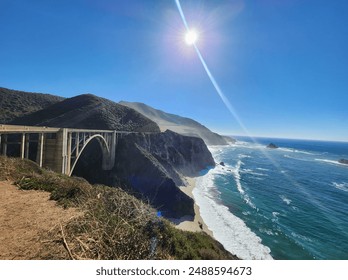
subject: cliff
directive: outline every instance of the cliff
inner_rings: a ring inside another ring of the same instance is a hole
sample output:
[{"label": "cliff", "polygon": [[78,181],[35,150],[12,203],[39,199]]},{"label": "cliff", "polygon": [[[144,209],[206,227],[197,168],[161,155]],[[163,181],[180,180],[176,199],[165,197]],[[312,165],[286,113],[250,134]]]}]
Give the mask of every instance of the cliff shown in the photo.
[{"label": "cliff", "polygon": [[165,112],[151,107],[143,103],[135,102],[131,102],[121,101],[120,104],[127,106],[134,109],[147,117],[158,124],[161,130],[164,131],[168,129],[186,136],[190,136],[199,137],[203,139],[207,145],[226,145],[230,143],[234,143],[236,141],[231,138],[227,138],[211,131],[206,127],[198,122],[192,119]]},{"label": "cliff", "polygon": [[181,191],[177,186],[184,184],[181,179],[181,175],[189,176],[193,176],[203,169],[214,165],[214,161],[211,154],[201,138],[183,136],[168,130],[168,131],[158,134],[130,134],[121,138],[117,147],[114,174],[117,180],[121,180],[127,184],[131,185],[134,190],[148,199],[150,203],[163,212],[163,216],[177,218],[187,215],[194,216],[193,204],[193,200]]}]

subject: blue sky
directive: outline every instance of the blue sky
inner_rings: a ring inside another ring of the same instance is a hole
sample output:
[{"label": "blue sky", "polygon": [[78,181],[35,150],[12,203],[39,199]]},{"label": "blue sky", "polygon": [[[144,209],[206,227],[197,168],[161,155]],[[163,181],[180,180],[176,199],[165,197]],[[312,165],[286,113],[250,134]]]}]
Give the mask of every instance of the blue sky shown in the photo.
[{"label": "blue sky", "polygon": [[[88,92],[116,101],[122,100],[143,102],[158,109],[193,118],[215,131],[222,133],[240,135],[245,134],[218,96],[192,46],[186,45],[184,41],[185,28],[174,0],[153,1],[81,0],[68,1],[30,0],[0,0],[0,86],[21,90],[48,93],[69,97]],[[200,33],[197,45],[216,80],[249,132],[254,135],[311,139],[348,140],[348,1],[340,0],[268,0],[256,1],[238,0],[218,1],[182,0],[181,4],[189,25]]]}]

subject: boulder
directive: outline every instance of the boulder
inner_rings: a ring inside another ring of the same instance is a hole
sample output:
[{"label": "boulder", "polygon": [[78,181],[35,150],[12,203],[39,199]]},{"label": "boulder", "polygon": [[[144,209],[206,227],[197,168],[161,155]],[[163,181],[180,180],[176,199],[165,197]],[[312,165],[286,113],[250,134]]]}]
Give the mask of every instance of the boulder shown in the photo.
[{"label": "boulder", "polygon": [[269,143],[271,144],[267,145],[267,148],[271,149],[275,149],[280,148],[278,146],[273,143]]}]

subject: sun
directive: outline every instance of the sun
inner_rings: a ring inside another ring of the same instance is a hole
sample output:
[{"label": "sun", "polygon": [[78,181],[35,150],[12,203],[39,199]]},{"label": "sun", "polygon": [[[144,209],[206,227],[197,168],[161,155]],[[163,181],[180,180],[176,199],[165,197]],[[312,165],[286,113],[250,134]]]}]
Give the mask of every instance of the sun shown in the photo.
[{"label": "sun", "polygon": [[198,32],[197,34],[196,30],[192,29],[188,31],[187,32],[185,35],[185,40],[186,44],[191,45],[195,44],[197,42],[198,38]]}]

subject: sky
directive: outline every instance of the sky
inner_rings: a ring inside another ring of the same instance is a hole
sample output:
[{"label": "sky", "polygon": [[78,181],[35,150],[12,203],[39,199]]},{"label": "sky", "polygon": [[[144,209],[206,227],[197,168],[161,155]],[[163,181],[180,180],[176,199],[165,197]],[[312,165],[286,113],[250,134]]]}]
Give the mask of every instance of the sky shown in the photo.
[{"label": "sky", "polygon": [[[87,93],[92,93],[118,102],[122,100],[142,102],[161,110],[195,119],[214,131],[224,134],[243,135],[247,133],[221,100],[210,80],[194,48],[184,43],[185,28],[174,0],[97,0],[30,0],[0,0],[0,86],[25,91],[48,93],[66,97]],[[251,135],[270,137],[348,141],[348,0],[329,1],[325,0],[213,0],[180,0],[181,5],[189,26],[198,32],[197,45],[208,67],[222,91],[232,105],[237,116]]]}]

